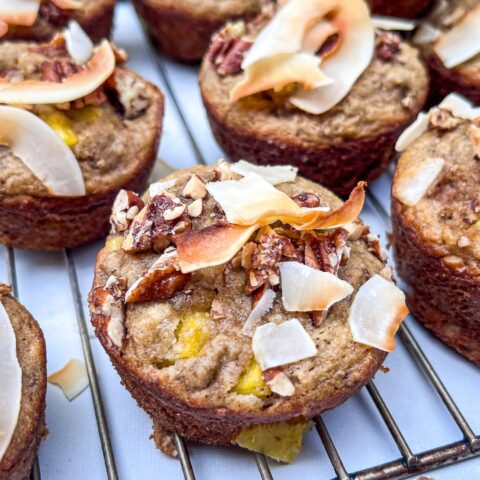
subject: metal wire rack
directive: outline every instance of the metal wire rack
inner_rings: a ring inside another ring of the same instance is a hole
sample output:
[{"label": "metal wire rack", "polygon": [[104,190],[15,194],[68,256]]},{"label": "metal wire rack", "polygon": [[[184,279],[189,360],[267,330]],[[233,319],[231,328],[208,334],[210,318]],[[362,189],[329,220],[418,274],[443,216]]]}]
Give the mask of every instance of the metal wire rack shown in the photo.
[{"label": "metal wire rack", "polygon": [[[410,447],[396,421],[372,380],[366,389],[397,447],[400,456],[397,460],[354,472],[348,472],[327,428],[321,417],[314,418],[314,424],[338,480],[375,480],[402,479],[433,470],[441,466],[480,456],[480,437],[476,435],[443,383],[407,325],[403,324],[399,332],[399,336],[409,353],[423,373],[426,381],[430,383],[444,404],[450,415],[463,434],[463,440],[451,444],[441,445],[434,449],[422,452],[414,452]],[[71,250],[66,249],[63,253],[68,273],[88,376],[100,442],[103,452],[107,478],[111,480],[119,479],[109,429],[107,423],[94,360],[87,328],[87,321],[82,302],[77,273]],[[189,123],[180,107],[177,95],[166,72],[163,60],[149,46],[151,58],[156,64],[166,87],[166,93],[170,98],[185,129],[196,157],[197,163],[206,164]],[[175,441],[185,480],[195,480],[195,473],[191,463],[187,445],[181,437],[176,434]],[[18,295],[17,276],[15,265],[15,251],[8,248],[6,257],[7,263],[7,270],[14,293]],[[376,196],[370,192],[367,201],[383,219],[386,229],[390,231],[390,217]],[[257,452],[254,456],[260,477],[264,480],[274,480],[266,458]],[[31,473],[31,480],[40,480],[42,475],[37,461]]]}]

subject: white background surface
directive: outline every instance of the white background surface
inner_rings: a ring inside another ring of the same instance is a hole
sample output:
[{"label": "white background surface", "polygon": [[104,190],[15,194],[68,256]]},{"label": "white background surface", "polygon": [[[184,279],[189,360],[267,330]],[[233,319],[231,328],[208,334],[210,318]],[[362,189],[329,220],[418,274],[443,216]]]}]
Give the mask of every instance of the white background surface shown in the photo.
[{"label": "white background surface", "polygon": [[[161,70],[147,44],[139,22],[130,6],[123,4],[118,7],[114,37],[117,44],[127,50],[131,58],[129,65],[162,89],[167,98],[164,129],[159,156],[173,168],[187,167],[200,160],[213,164],[222,154],[211,135],[201,103],[196,78],[196,69],[161,60]],[[76,316],[64,253],[35,253],[16,250],[15,255],[20,299],[40,323],[47,341],[48,371],[52,372],[63,366],[70,358],[83,358]],[[90,337],[119,476],[123,479],[183,479],[180,463],[158,452],[149,438],[152,423],[122,386],[99,342],[91,333]],[[78,480],[107,478],[89,389],[72,402],[68,402],[58,387],[49,385],[47,397],[47,421],[50,434],[41,446],[39,457],[42,477],[48,480]],[[412,449],[416,453],[461,440],[462,436],[437,395],[399,341],[396,350],[387,359],[388,374],[377,373],[376,384]],[[325,422],[348,471],[352,472],[399,458],[399,452],[368,394],[365,389],[338,409],[323,416]],[[408,324],[476,434],[480,434],[480,371],[445,347],[409,318]],[[253,456],[242,450],[188,444],[197,479],[227,478],[233,480],[260,478]],[[274,479],[332,479],[335,475],[316,431],[312,430],[306,437],[304,449],[294,464],[287,466],[269,462]],[[102,241],[74,250],[74,259],[86,312],[86,297],[90,287],[95,256]],[[427,474],[438,480],[480,480],[480,458]],[[362,217],[384,241],[387,226],[377,211],[368,203]],[[390,173],[370,187],[383,206],[388,210]],[[6,250],[0,248],[0,279],[7,281]],[[190,139],[182,119],[182,114],[191,133]]]}]

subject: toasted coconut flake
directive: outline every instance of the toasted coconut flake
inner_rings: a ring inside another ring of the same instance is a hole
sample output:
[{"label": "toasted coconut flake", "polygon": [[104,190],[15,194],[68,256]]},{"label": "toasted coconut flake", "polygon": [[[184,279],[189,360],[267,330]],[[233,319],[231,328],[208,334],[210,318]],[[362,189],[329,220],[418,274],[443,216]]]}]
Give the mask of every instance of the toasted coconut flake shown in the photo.
[{"label": "toasted coconut flake", "polygon": [[426,22],[421,24],[417,30],[412,38],[412,42],[417,45],[424,45],[432,43],[436,41],[441,35],[441,31],[429,23]]},{"label": "toasted coconut flake", "polygon": [[71,196],[85,195],[85,186],[81,170],[75,157],[70,149],[48,125],[35,115],[23,109],[6,106],[0,106],[0,143],[9,146],[14,154],[19,157],[32,172],[48,189],[52,195]]},{"label": "toasted coconut flake", "polygon": [[392,352],[395,346],[394,336],[401,323],[408,313],[405,303],[405,295],[394,283],[377,274],[372,277],[360,287],[351,305],[348,321],[354,341],[385,351]]},{"label": "toasted coconut flake", "polygon": [[271,289],[267,289],[263,294],[259,301],[251,311],[243,326],[242,330],[242,334],[248,336],[253,336],[255,329],[260,321],[264,315],[270,311],[273,306],[276,296],[275,292]]},{"label": "toasted coconut flake", "polygon": [[215,224],[200,230],[196,230],[188,231],[175,237],[179,262],[182,273],[189,273],[200,269],[224,264],[234,257],[258,227],[257,225],[246,227],[235,226],[224,224]]},{"label": "toasted coconut flake", "polygon": [[75,20],[71,20],[64,32],[64,36],[67,50],[69,54],[76,63],[80,65],[84,64],[92,57],[94,50],[94,44],[78,23]]},{"label": "toasted coconut flake", "polygon": [[255,358],[261,369],[265,370],[299,361],[316,355],[317,351],[315,344],[310,336],[301,324],[298,319],[291,319],[280,324],[268,323],[257,327],[252,339],[252,347]]},{"label": "toasted coconut flake", "polygon": [[328,310],[330,306],[347,297],[353,292],[353,287],[347,282],[340,279],[332,273],[321,271],[298,262],[286,262],[280,264],[282,296],[283,307],[288,311],[307,312]]},{"label": "toasted coconut flake", "polygon": [[51,0],[58,8],[66,10],[74,10],[82,8],[84,5],[84,0]]},{"label": "toasted coconut flake", "polygon": [[395,147],[397,152],[401,152],[405,150],[417,139],[424,133],[428,130],[429,120],[429,114],[420,111],[415,121],[406,128],[402,133],[397,140]]},{"label": "toasted coconut flake", "polygon": [[289,377],[282,371],[279,371],[274,373],[270,378],[266,380],[266,383],[269,387],[272,392],[276,393],[281,396],[285,397],[292,396],[295,392],[295,388]]},{"label": "toasted coconut flake", "polygon": [[375,28],[385,30],[392,31],[412,31],[416,26],[416,22],[400,18],[384,16],[379,16],[377,15],[372,17],[372,23]]},{"label": "toasted coconut flake", "polygon": [[480,117],[480,107],[475,107],[471,102],[461,95],[456,93],[452,93],[447,95],[438,106],[439,108],[450,111],[456,117],[468,120],[473,120]]},{"label": "toasted coconut flake", "polygon": [[341,41],[340,45],[333,55],[329,55],[321,64],[322,70],[327,77],[333,80],[333,84],[310,91],[304,90],[293,95],[289,101],[297,107],[311,114],[321,114],[329,110],[342,100],[349,92],[359,77],[369,65],[373,57],[375,40],[374,30],[368,9],[363,0],[348,0],[340,3],[338,11],[333,21],[334,25],[338,25],[341,36]]},{"label": "toasted coconut flake", "polygon": [[38,13],[40,5],[40,0],[0,0],[0,20],[10,25],[31,26],[35,23]]},{"label": "toasted coconut flake", "polygon": [[91,93],[103,84],[111,75],[115,68],[115,56],[110,44],[107,40],[103,40],[101,44],[95,49],[95,53],[86,65],[84,69],[61,82],[49,82],[37,80],[28,80],[12,83],[4,78],[0,78],[0,103],[13,104],[56,104],[70,102],[86,96]]},{"label": "toasted coconut flake", "polygon": [[152,198],[163,193],[164,191],[168,191],[169,189],[174,187],[176,185],[177,181],[176,179],[171,179],[171,180],[163,182],[158,182],[152,183],[149,187],[149,194],[150,198]]},{"label": "toasted coconut flake", "polygon": [[425,195],[429,189],[434,183],[442,170],[446,160],[439,158],[428,158],[401,173],[397,178],[393,188],[393,194],[399,201],[408,206],[415,206]]},{"label": "toasted coconut flake", "polygon": [[442,34],[435,44],[433,48],[435,52],[447,68],[452,68],[463,63],[472,58],[480,52],[480,5],[477,5],[461,19],[457,25],[447,32]]},{"label": "toasted coconut flake", "polygon": [[6,309],[0,301],[0,386],[0,461],[1,461],[10,443],[18,421],[22,397],[22,371],[17,357],[16,346],[16,336]]},{"label": "toasted coconut flake", "polygon": [[63,391],[66,397],[71,401],[75,398],[88,387],[89,383],[87,372],[84,362],[72,358],[64,367],[48,376],[48,382],[59,386]]},{"label": "toasted coconut flake", "polygon": [[252,164],[243,160],[241,160],[231,165],[230,170],[244,177],[252,172],[257,174],[273,185],[275,185],[287,182],[291,182],[295,180],[298,172],[298,168],[290,165],[280,166],[261,166]]}]

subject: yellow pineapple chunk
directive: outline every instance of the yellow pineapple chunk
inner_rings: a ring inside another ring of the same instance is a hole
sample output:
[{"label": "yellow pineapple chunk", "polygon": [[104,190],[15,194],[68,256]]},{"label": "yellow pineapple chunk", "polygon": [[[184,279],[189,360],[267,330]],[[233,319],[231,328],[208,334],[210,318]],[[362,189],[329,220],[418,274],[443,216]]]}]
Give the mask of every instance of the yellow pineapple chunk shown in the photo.
[{"label": "yellow pineapple chunk", "polygon": [[187,314],[180,322],[175,332],[175,334],[177,341],[173,348],[173,359],[185,359],[198,356],[206,341],[208,336],[208,325],[209,313],[198,311]]},{"label": "yellow pineapple chunk", "polygon": [[57,110],[52,110],[41,113],[40,117],[49,125],[70,148],[78,143],[78,138],[73,129],[70,121],[68,117],[63,113]]},{"label": "yellow pineapple chunk", "polygon": [[310,423],[304,419],[287,422],[279,422],[270,424],[256,425],[245,429],[235,438],[235,443],[244,448],[253,451],[262,453],[278,461],[288,463],[292,462],[301,450],[303,434],[310,429]]},{"label": "yellow pineapple chunk", "polygon": [[123,236],[114,236],[109,238],[108,238],[106,242],[106,248],[113,251],[120,250],[123,242],[124,238]]},{"label": "yellow pineapple chunk", "polygon": [[68,112],[69,117],[77,121],[86,122],[92,122],[99,118],[102,114],[102,109],[97,107],[91,106],[87,106],[82,108],[77,109],[73,109]]},{"label": "yellow pineapple chunk", "polygon": [[262,371],[254,358],[253,357],[247,368],[243,372],[237,384],[233,389],[234,392],[246,395],[252,394],[260,398],[264,398],[271,394],[270,388],[266,385]]}]

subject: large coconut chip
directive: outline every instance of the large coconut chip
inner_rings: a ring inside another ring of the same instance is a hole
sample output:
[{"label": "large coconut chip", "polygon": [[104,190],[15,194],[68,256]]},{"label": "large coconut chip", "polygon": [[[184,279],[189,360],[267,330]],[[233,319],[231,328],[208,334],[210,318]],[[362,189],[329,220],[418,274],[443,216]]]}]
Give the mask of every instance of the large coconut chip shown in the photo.
[{"label": "large coconut chip", "polygon": [[70,149],[52,129],[43,121],[33,114],[20,108],[5,106],[0,106],[0,143],[9,146],[12,151],[32,172],[47,188],[52,195],[67,196],[76,196],[85,195],[85,187],[83,177],[78,162]]},{"label": "large coconut chip", "polygon": [[40,4],[40,0],[0,0],[0,20],[9,25],[32,26],[35,22],[38,15]]},{"label": "large coconut chip", "polygon": [[384,16],[372,16],[372,23],[375,28],[383,30],[394,31],[412,31],[416,26],[416,22],[400,18]]},{"label": "large coconut chip", "polygon": [[480,52],[480,6],[479,4],[463,17],[457,25],[447,32],[441,35],[432,48],[447,68],[452,68],[465,62],[472,58]]},{"label": "large coconut chip", "polygon": [[310,91],[302,90],[290,97],[290,102],[300,109],[313,114],[320,114],[329,110],[342,100],[349,92],[359,77],[370,64],[374,53],[375,33],[367,6],[363,0],[348,0],[340,3],[331,23],[338,26],[340,34],[340,46],[333,54],[326,57],[321,65],[322,70],[327,77],[333,80],[332,84]]},{"label": "large coconut chip", "polygon": [[96,48],[94,54],[82,70],[61,82],[52,82],[36,80],[28,80],[12,83],[4,78],[0,78],[0,103],[13,104],[54,104],[70,102],[83,97],[91,93],[103,84],[111,75],[115,68],[115,55],[111,46],[108,40],[103,40],[101,44]]},{"label": "large coconut chip", "polygon": [[313,268],[298,262],[286,262],[280,264],[282,299],[283,305],[286,311],[295,312],[308,312],[329,310],[330,306],[347,297],[353,292],[353,287],[347,282],[338,278],[336,275]]},{"label": "large coconut chip", "polygon": [[415,206],[425,195],[434,183],[441,172],[445,163],[444,159],[436,157],[432,158],[428,158],[400,173],[396,179],[393,188],[393,196],[405,205],[410,206]]},{"label": "large coconut chip", "polygon": [[89,386],[89,382],[87,372],[84,362],[76,359],[70,359],[64,367],[48,376],[48,382],[59,386],[70,401],[74,399]]},{"label": "large coconut chip", "polygon": [[268,323],[260,326],[256,329],[252,339],[252,347],[255,358],[261,369],[264,370],[299,361],[316,355],[317,349],[311,337],[301,324],[298,319],[291,319],[280,324]]},{"label": "large coconut chip", "polygon": [[258,324],[261,320],[264,315],[269,312],[272,308],[276,297],[276,293],[271,289],[267,289],[263,294],[259,301],[251,311],[244,324],[242,330],[242,334],[247,336],[251,336],[253,335]]},{"label": "large coconut chip", "polygon": [[298,168],[290,165],[265,166],[255,165],[243,160],[241,160],[229,166],[231,171],[244,177],[252,172],[257,174],[273,185],[276,185],[287,182],[291,182],[295,180],[298,172]]},{"label": "large coconut chip", "polygon": [[59,8],[65,10],[74,10],[81,9],[85,4],[85,0],[50,0]]},{"label": "large coconut chip", "polygon": [[17,424],[21,405],[22,395],[22,371],[17,357],[16,346],[16,337],[9,316],[2,303],[0,302],[0,387],[0,461],[1,461],[10,443]]},{"label": "large coconut chip", "polygon": [[405,303],[405,295],[394,283],[377,274],[372,277],[360,287],[351,305],[348,321],[354,341],[382,350],[392,352],[395,346],[394,336],[401,323],[408,313]]}]

